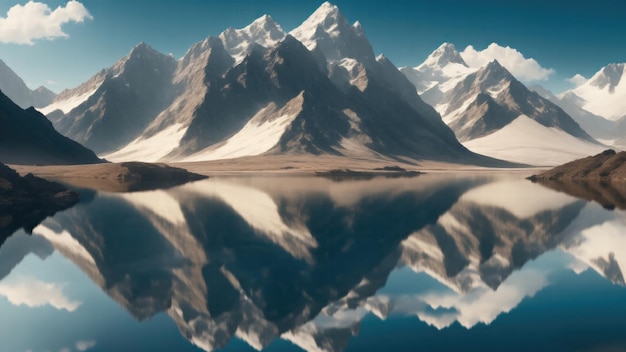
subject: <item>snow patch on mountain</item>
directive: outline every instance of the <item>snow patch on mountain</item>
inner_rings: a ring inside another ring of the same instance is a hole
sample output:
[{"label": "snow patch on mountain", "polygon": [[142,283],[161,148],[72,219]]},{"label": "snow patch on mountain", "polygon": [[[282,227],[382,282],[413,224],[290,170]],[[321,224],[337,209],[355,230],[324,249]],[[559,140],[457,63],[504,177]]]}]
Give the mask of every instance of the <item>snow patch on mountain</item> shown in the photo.
[{"label": "snow patch on mountain", "polygon": [[500,159],[540,166],[555,166],[583,157],[599,153],[607,147],[591,143],[577,138],[559,129],[544,126],[522,114],[512,122],[501,129],[489,135],[462,143],[467,148],[477,153]]},{"label": "snow patch on mountain", "polygon": [[288,102],[284,106],[278,107],[274,102],[270,103],[260,110],[246,122],[244,126],[226,140],[219,142],[188,156],[182,158],[181,161],[201,161],[227,159],[249,156],[259,155],[269,151],[277,145],[282,137],[295,119],[302,111],[304,100],[304,92],[300,94]]},{"label": "snow patch on mountain", "polygon": [[97,91],[98,87],[96,87],[86,92],[78,95],[70,96],[66,99],[58,101],[56,100],[49,105],[38,110],[45,115],[49,114],[54,111],[59,110],[66,114],[86,101]]},{"label": "snow patch on mountain", "polygon": [[257,114],[238,132],[223,143],[216,146],[212,146],[206,149],[182,159],[182,161],[202,161],[226,159],[231,159],[240,157],[260,155],[270,150],[277,144],[282,136],[298,114],[283,115],[277,117],[270,121],[264,122],[263,120],[265,108]]},{"label": "snow patch on mountain", "polygon": [[187,128],[182,124],[178,123],[167,127],[159,132],[149,137],[139,137],[121,149],[109,154],[102,156],[105,159],[114,162],[120,162],[132,160],[146,162],[158,162],[179,146],[181,140],[186,132]]}]

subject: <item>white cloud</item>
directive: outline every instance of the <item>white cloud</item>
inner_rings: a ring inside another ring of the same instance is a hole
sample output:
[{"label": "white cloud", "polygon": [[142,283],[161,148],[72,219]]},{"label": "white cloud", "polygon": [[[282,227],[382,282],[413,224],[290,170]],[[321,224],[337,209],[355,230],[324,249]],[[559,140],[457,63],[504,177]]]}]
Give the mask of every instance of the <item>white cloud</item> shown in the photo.
[{"label": "white cloud", "polygon": [[532,81],[547,80],[555,71],[549,68],[543,68],[534,58],[525,58],[520,52],[513,48],[508,47],[503,47],[495,43],[491,43],[485,50],[478,51],[471,45],[465,48],[461,55],[469,66],[477,68],[482,66],[496,59],[500,64],[506,68],[517,78],[524,81]]},{"label": "white cloud", "polygon": [[45,282],[29,277],[21,277],[7,282],[0,282],[0,296],[4,296],[13,304],[18,306],[23,305],[33,308],[48,305],[60,310],[64,309],[70,312],[75,311],[81,304],[81,302],[73,301],[66,297],[62,291],[63,284]]},{"label": "white cloud", "polygon": [[75,346],[76,350],[81,351],[81,352],[86,351],[96,346],[96,342],[92,340],[87,340],[89,341],[80,341],[76,342]]},{"label": "white cloud", "polygon": [[17,4],[9,9],[5,17],[0,17],[0,42],[32,45],[34,39],[51,39],[68,36],[62,29],[63,25],[70,22],[81,23],[87,19],[93,18],[83,4],[75,0],[70,0],[64,7],[60,6],[53,10],[46,3],[30,1],[24,5]]},{"label": "white cloud", "polygon": [[582,85],[587,82],[588,79],[583,76],[579,74],[575,74],[574,76],[566,80],[570,83],[572,84],[576,87],[578,87]]}]

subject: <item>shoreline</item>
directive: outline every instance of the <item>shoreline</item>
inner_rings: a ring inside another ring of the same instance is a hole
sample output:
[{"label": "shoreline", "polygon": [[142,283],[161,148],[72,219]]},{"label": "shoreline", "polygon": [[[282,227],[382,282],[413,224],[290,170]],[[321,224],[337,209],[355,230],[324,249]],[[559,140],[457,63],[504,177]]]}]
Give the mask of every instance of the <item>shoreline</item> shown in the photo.
[{"label": "shoreline", "polygon": [[[528,176],[551,167],[502,168],[485,167],[463,164],[457,164],[433,161],[414,161],[354,159],[342,157],[328,156],[305,156],[260,156],[235,159],[197,162],[186,162],[156,163],[184,169],[190,172],[211,177],[238,177],[265,176],[278,177],[284,176],[295,177],[320,177],[319,173],[326,173],[336,170],[346,170],[367,173],[375,176],[392,174],[381,169],[387,167],[398,167],[410,172],[417,172],[431,174],[441,173],[450,174],[517,174]],[[108,164],[35,166],[31,165],[8,165],[22,175],[30,173],[42,178],[58,180],[74,180],[79,179],[112,180],[117,179],[123,168],[120,163],[106,163]]]}]

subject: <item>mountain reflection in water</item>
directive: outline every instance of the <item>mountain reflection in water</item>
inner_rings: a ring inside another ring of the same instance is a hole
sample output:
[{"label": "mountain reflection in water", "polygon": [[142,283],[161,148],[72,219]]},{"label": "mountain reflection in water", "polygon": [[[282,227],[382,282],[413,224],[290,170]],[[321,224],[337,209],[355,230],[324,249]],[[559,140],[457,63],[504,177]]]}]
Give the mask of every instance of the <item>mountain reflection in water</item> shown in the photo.
[{"label": "mountain reflection in water", "polygon": [[[359,337],[363,320],[372,315],[384,320],[399,316],[415,316],[430,326],[444,330],[456,324],[470,330],[480,323],[488,325],[553,283],[556,273],[565,270],[581,273],[589,269],[618,286],[625,285],[621,267],[626,264],[626,216],[620,211],[610,212],[585,201],[515,178],[455,177],[428,175],[413,179],[382,179],[336,182],[318,178],[261,178],[209,179],[166,190],[120,194],[91,192],[80,204],[45,221],[33,231],[32,238],[18,232],[0,248],[0,294],[16,305],[25,305],[11,296],[22,282],[10,279],[30,252],[45,260],[55,251],[71,261],[119,305],[139,321],[148,321],[165,312],[184,338],[203,350],[228,349],[234,339],[258,350],[274,346],[276,341],[287,341],[309,351],[344,351]],[[90,308],[67,297],[50,306],[72,312]],[[533,262],[552,253],[562,253],[559,264],[539,267]],[[424,280],[424,276],[433,281],[427,286],[409,289],[409,280]],[[94,345],[92,350],[106,350],[105,345]]]}]

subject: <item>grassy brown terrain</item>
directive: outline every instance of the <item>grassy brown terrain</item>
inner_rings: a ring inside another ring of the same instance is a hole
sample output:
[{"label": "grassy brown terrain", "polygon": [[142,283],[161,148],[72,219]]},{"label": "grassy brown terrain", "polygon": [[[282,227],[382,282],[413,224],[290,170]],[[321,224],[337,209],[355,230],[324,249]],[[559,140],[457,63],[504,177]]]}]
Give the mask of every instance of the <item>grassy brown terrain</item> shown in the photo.
[{"label": "grassy brown terrain", "polygon": [[[181,168],[193,173],[205,176],[314,176],[336,170],[349,170],[356,173],[366,173],[373,176],[398,173],[394,170],[404,170],[408,173],[420,172],[433,173],[476,173],[480,174],[513,173],[526,177],[534,172],[543,171],[543,168],[492,168],[461,164],[427,161],[419,161],[407,159],[381,159],[351,158],[327,155],[318,156],[305,154],[301,155],[267,155],[224,160],[197,162],[172,163],[167,165],[172,167]],[[77,186],[97,189],[107,191],[123,192],[128,190],[128,186],[120,181],[120,176],[128,172],[123,163],[102,164],[69,166],[41,166],[11,165],[15,170],[22,174],[32,173],[43,178],[60,181]]]},{"label": "grassy brown terrain", "polygon": [[589,181],[612,180],[610,181],[626,180],[626,152],[622,152],[618,153],[613,150],[606,150],[600,154],[576,160],[554,168],[537,175],[531,176],[530,179],[534,181],[547,180],[584,180]]},{"label": "grassy brown terrain", "polygon": [[110,192],[125,192],[142,191],[160,188],[169,188],[189,182],[207,178],[207,176],[193,173],[181,168],[169,166],[165,164],[157,164],[133,162],[120,163],[62,166],[27,166],[13,165],[14,169],[21,174],[31,173],[42,178],[59,181],[78,187],[90,188]]}]

